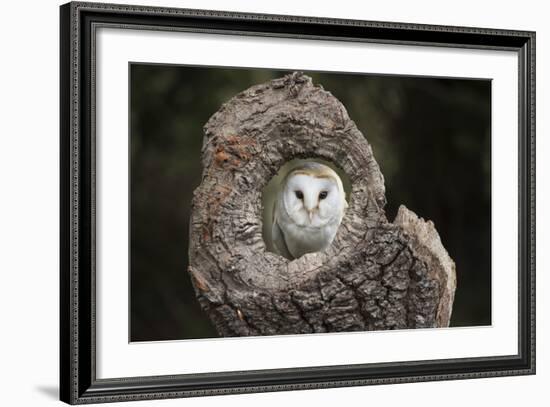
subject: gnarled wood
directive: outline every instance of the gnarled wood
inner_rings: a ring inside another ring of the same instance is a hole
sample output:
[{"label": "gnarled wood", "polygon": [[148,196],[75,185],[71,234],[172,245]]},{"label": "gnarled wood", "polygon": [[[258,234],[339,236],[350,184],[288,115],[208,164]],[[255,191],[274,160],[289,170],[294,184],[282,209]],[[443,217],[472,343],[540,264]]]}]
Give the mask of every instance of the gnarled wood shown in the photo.
[{"label": "gnarled wood", "polygon": [[[198,299],[221,336],[264,335],[449,326],[456,281],[454,264],[441,244],[433,224],[424,222],[402,206],[394,223],[388,222],[384,214],[385,197],[384,180],[367,141],[349,117],[344,107],[335,97],[301,73],[293,73],[282,78],[249,88],[223,105],[206,123],[202,154],[203,178],[194,195],[190,230],[189,269]],[[333,162],[347,173],[352,185],[349,207],[333,243],[325,252],[312,253],[292,261],[267,251],[262,236],[261,192],[264,186],[285,162],[298,157],[317,157]]]}]

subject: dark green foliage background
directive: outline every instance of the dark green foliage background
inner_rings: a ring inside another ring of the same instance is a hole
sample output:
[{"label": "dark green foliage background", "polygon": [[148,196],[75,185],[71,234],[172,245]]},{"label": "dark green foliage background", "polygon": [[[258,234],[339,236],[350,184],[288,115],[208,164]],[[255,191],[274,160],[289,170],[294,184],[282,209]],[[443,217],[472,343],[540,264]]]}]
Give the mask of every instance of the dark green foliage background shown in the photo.
[{"label": "dark green foliage background", "polygon": [[[307,72],[313,79],[338,98],[371,144],[386,181],[388,220],[393,220],[399,204],[403,204],[421,216],[434,222],[445,246],[456,263],[458,284],[451,326],[489,325],[491,321],[491,86],[490,80],[469,80]],[[201,181],[200,154],[203,134],[202,127],[221,104],[248,87],[283,75],[289,72],[263,69],[237,69],[140,64],[132,64],[130,68],[131,157],[130,238],[131,327],[130,341],[144,341],[212,337],[217,334],[197,303],[187,272],[188,228],[192,193]]]}]

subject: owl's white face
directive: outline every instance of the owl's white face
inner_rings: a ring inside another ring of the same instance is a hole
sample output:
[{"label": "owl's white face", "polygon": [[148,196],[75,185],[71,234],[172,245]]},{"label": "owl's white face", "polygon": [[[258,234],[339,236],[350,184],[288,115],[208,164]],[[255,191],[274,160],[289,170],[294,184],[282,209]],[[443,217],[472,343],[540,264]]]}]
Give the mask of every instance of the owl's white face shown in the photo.
[{"label": "owl's white face", "polygon": [[342,196],[343,190],[338,180],[333,177],[321,177],[297,173],[289,176],[284,189],[283,202],[287,213],[294,223],[298,226],[320,228],[333,221],[342,215],[345,203],[345,197]]}]

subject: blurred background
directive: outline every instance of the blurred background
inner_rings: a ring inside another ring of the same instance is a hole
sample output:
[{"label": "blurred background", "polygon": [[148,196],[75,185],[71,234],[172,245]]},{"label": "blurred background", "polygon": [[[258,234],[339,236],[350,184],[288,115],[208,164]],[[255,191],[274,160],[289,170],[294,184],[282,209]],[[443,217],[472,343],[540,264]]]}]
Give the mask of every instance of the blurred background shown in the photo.
[{"label": "blurred background", "polygon": [[[401,203],[421,216],[434,222],[444,245],[456,264],[458,281],[451,326],[491,325],[491,80],[456,79],[306,72],[319,84],[338,98],[370,143],[385,178],[388,220],[392,221]],[[248,87],[285,75],[290,72],[265,69],[236,69],[140,64],[130,66],[130,152],[131,156],[130,197],[130,289],[130,341],[147,341],[213,337],[218,336],[197,302],[187,271],[188,229],[192,193],[201,181],[200,153],[202,142],[202,127],[221,104]]]}]

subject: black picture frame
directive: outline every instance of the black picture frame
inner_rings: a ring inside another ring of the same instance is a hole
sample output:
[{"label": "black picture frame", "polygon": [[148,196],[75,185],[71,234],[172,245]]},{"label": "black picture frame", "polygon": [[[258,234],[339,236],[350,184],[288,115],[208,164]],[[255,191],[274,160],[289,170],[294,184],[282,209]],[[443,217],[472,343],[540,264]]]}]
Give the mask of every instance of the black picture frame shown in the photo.
[{"label": "black picture frame", "polygon": [[[535,374],[535,32],[520,31],[287,16],[73,2],[60,6],[60,144],[61,154],[60,177],[61,192],[60,199],[60,397],[63,402],[74,404],[304,389],[531,374]],[[94,92],[95,88],[93,36],[98,25],[109,25],[131,29],[178,30],[196,32],[341,41],[352,41],[493,50],[509,50],[517,52],[519,57],[519,192],[518,274],[519,346],[518,354],[507,356],[316,367],[161,376],[103,379],[96,379],[95,318],[95,205]]]}]

